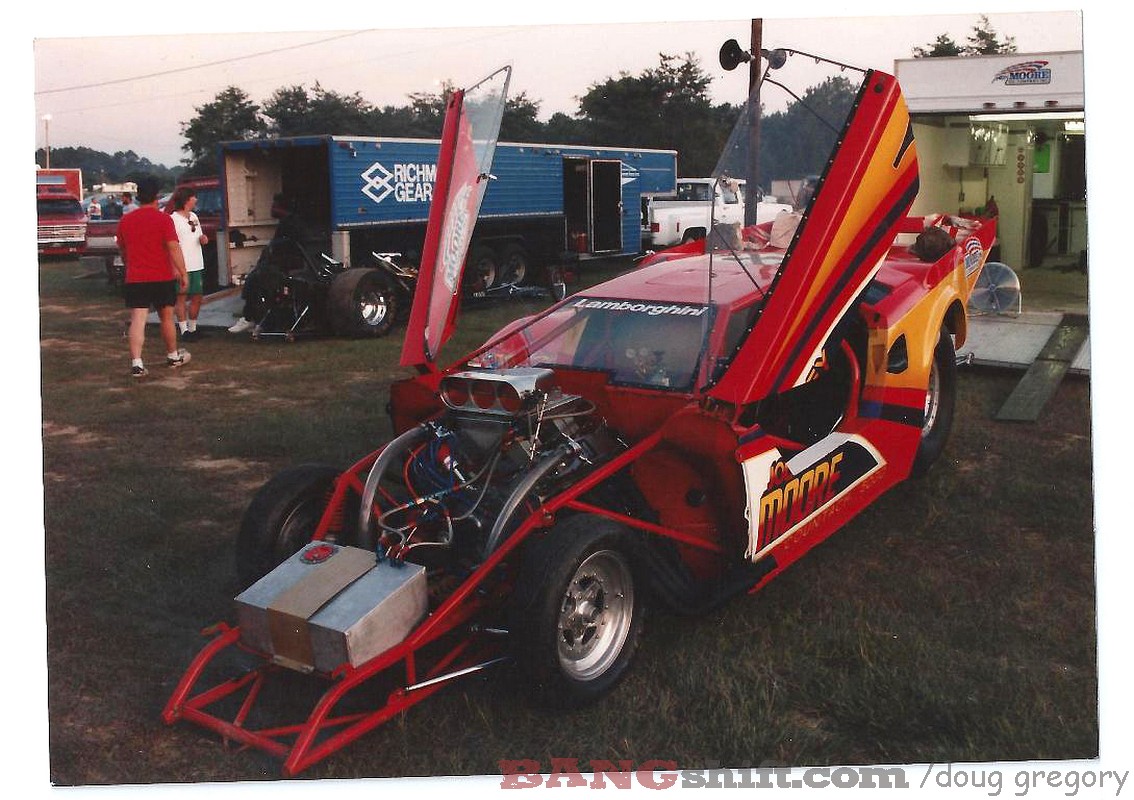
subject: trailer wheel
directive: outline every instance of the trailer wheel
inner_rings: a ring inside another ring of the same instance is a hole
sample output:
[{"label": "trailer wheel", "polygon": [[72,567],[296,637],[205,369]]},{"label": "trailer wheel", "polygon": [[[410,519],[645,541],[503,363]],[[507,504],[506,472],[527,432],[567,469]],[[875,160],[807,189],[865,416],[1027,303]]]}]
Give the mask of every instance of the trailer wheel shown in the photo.
[{"label": "trailer wheel", "polygon": [[110,286],[117,289],[122,287],[125,281],[124,272],[125,274],[124,266],[116,261],[115,257],[107,256],[104,260],[107,281]]},{"label": "trailer wheel", "polygon": [[257,581],[309,542],[326,508],[340,470],[332,466],[321,464],[302,464],[284,470],[273,477],[256,493],[243,516],[236,540],[236,569],[241,584],[246,587]]},{"label": "trailer wheel", "polygon": [[336,276],[331,285],[327,300],[330,324],[335,333],[342,336],[361,337],[374,337],[386,335],[394,324],[398,311],[398,297],[396,289],[381,271],[374,269],[357,268],[347,270]]},{"label": "trailer wheel", "polygon": [[567,278],[566,271],[562,265],[555,264],[547,268],[547,285],[552,300],[557,302],[565,298],[567,294]]},{"label": "trailer wheel", "polygon": [[493,249],[484,245],[478,245],[471,248],[468,255],[463,283],[467,293],[471,294],[484,291],[497,284],[500,271],[497,255]]},{"label": "trailer wheel", "polygon": [[521,244],[511,244],[504,248],[502,255],[502,266],[501,283],[506,284],[523,285],[529,276],[529,257],[526,249]]},{"label": "trailer wheel", "polygon": [[560,707],[576,707],[592,702],[614,687],[628,670],[641,635],[645,608],[643,600],[644,582],[637,580],[638,570],[632,558],[633,546],[624,528],[609,520],[580,514],[558,524],[541,539],[530,544],[524,556],[510,611],[516,661],[526,674],[538,701]]},{"label": "trailer wheel", "polygon": [[952,336],[943,328],[934,351],[926,397],[924,418],[920,442],[911,471],[911,477],[924,476],[943,451],[951,430],[954,415],[956,388],[956,362]]}]

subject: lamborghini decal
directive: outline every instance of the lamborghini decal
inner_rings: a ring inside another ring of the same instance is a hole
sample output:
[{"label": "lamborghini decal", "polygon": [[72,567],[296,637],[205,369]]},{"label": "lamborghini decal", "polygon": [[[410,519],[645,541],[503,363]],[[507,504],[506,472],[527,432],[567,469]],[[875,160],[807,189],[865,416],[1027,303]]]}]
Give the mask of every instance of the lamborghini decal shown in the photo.
[{"label": "lamborghini decal", "polygon": [[748,496],[749,543],[745,557],[754,561],[782,542],[885,464],[885,460],[869,441],[859,435],[835,433],[785,461],[777,449],[766,451],[742,462]]},{"label": "lamborghini decal", "polygon": [[593,299],[582,297],[576,300],[572,305],[575,309],[595,309],[626,312],[654,316],[664,315],[681,316],[702,316],[708,307],[704,305],[674,304],[663,304],[613,300]]}]

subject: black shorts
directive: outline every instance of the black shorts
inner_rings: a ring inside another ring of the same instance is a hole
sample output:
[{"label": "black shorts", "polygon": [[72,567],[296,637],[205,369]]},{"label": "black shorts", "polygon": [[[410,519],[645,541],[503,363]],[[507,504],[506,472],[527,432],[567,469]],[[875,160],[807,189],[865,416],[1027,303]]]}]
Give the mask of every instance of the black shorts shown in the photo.
[{"label": "black shorts", "polygon": [[178,281],[174,280],[169,281],[129,282],[124,284],[124,292],[125,304],[127,308],[152,308],[156,309],[167,306],[173,306],[176,302],[179,286]]}]

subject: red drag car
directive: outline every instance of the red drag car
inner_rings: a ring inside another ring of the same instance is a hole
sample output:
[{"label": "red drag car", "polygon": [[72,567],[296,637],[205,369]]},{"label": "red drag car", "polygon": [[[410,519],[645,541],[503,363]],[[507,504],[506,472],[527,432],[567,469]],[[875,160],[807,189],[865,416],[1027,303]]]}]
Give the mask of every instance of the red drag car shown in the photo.
[{"label": "red drag car", "polygon": [[[518,661],[540,695],[555,703],[586,703],[612,688],[631,665],[647,601],[694,614],[736,594],[758,590],[892,486],[927,469],[943,450],[954,415],[955,345],[966,337],[965,303],[992,245],[995,222],[906,216],[918,190],[917,156],[906,106],[894,77],[868,70],[817,190],[801,218],[718,232],[696,252],[661,253],[637,269],[513,324],[455,365],[439,368],[434,358],[454,326],[461,263],[491,153],[492,114],[459,91],[451,101],[429,238],[402,355],[418,375],[394,384],[389,402],[397,437],[345,471],[307,464],[278,474],[254,499],[239,531],[238,568],[249,589],[237,599],[240,625],[220,624],[167,703],[165,720],[186,719],[285,759],[285,773],[295,774],[459,677],[511,658]],[[288,724],[254,722],[259,692],[277,669],[313,672],[328,688],[308,717]],[[202,690],[203,672],[235,647],[254,654],[260,667]],[[378,705],[342,712],[355,689],[384,686]],[[506,72],[478,89],[502,104]]]}]

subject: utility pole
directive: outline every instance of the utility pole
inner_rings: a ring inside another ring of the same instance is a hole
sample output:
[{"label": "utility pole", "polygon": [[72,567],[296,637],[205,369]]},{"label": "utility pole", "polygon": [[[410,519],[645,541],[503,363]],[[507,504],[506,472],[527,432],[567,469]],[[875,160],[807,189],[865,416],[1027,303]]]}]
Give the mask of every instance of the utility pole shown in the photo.
[{"label": "utility pole", "polygon": [[746,174],[745,205],[745,225],[753,225],[756,221],[757,205],[762,194],[759,190],[759,162],[760,118],[761,114],[759,93],[762,46],[762,19],[751,19],[751,41],[750,52],[752,56],[749,62],[750,73],[749,90],[749,126],[748,159]]},{"label": "utility pole", "polygon": [[49,124],[53,116],[49,113],[43,115],[42,118],[44,125],[45,149],[45,168],[50,169],[50,145]]}]

